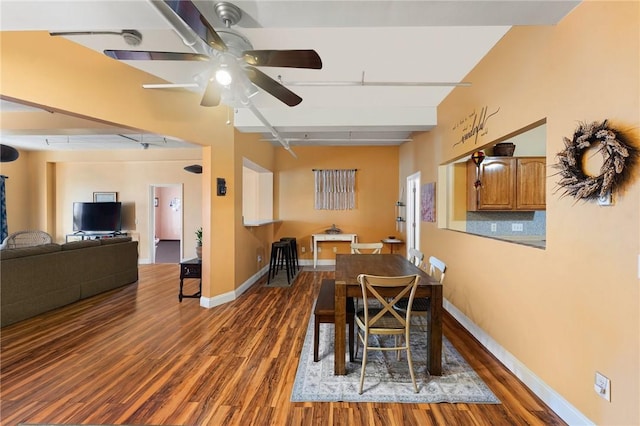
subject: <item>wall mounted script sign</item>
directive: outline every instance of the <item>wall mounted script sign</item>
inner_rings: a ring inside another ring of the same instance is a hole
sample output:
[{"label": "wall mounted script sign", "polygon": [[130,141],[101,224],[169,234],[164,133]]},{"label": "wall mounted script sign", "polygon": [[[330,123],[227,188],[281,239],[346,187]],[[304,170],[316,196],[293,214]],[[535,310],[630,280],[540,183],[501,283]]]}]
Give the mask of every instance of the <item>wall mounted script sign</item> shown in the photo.
[{"label": "wall mounted script sign", "polygon": [[479,112],[475,110],[471,113],[454,124],[452,131],[460,134],[459,140],[453,145],[454,147],[460,144],[464,144],[468,141],[472,140],[474,144],[477,144],[479,137],[485,136],[488,132],[487,122],[491,117],[499,112],[500,108],[488,115],[488,107],[484,106]]}]

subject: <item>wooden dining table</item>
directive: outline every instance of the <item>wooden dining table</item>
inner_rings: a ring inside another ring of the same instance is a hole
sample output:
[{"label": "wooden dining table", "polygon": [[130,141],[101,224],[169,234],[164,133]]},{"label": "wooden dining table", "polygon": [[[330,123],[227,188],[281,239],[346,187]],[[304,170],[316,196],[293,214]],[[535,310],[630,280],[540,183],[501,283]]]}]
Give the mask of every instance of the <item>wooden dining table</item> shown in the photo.
[{"label": "wooden dining table", "polygon": [[337,254],[335,272],[335,312],[334,375],[346,375],[345,355],[346,311],[346,297],[362,298],[362,290],[357,281],[358,274],[365,274],[387,276],[419,275],[420,277],[415,297],[429,297],[428,326],[428,370],[431,375],[442,375],[441,359],[442,355],[442,284],[399,254]]}]

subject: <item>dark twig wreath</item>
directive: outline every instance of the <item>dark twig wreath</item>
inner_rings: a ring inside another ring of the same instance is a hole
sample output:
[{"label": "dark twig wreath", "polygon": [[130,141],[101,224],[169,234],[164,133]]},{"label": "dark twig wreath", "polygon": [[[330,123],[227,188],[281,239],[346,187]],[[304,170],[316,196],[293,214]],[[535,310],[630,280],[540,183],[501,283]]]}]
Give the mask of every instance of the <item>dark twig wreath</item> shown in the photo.
[{"label": "dark twig wreath", "polygon": [[[569,195],[579,199],[596,199],[614,192],[627,182],[631,175],[631,165],[635,163],[638,155],[638,150],[629,143],[623,133],[609,127],[606,119],[601,123],[595,122],[580,125],[575,132],[572,139],[564,138],[565,149],[557,154],[559,162],[553,166],[560,170],[559,174],[563,178],[557,183],[565,190],[563,195]],[[583,157],[586,150],[594,144],[599,144],[598,150],[603,156],[603,163],[598,176],[590,176],[585,173],[583,167]]]}]

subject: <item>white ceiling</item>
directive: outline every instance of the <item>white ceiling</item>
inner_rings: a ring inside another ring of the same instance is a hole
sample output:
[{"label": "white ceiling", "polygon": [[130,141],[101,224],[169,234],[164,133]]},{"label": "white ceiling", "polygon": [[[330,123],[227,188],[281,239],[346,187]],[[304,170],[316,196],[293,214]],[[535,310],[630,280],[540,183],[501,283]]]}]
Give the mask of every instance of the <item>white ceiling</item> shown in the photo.
[{"label": "white ceiling", "polygon": [[[274,78],[280,77],[286,86],[304,99],[300,105],[290,108],[262,91],[251,100],[276,130],[293,145],[358,145],[399,144],[416,131],[428,131],[437,124],[436,107],[453,90],[453,86],[404,86],[408,83],[459,83],[513,25],[554,25],[573,9],[580,1],[533,1],[511,0],[502,1],[458,0],[344,1],[288,0],[266,1],[231,1],[243,11],[243,17],[235,28],[252,42],[254,49],[315,49],[323,60],[322,70],[260,67],[262,71]],[[136,29],[142,33],[143,41],[138,47],[128,46],[122,37],[115,35],[68,36],[71,40],[94,50],[120,49],[192,52],[149,0],[111,1],[13,1],[1,0],[0,5],[0,26],[1,30],[94,31],[119,31],[123,29]],[[129,61],[131,65],[172,83],[195,83],[195,77],[211,64],[205,62],[151,61]],[[123,133],[152,142],[151,148],[181,143],[158,135],[137,135],[115,128],[112,139],[117,145],[108,145],[104,135],[91,146],[108,148],[122,145]],[[233,123],[240,131],[269,132],[251,111],[237,107]],[[217,30],[223,27],[214,10],[215,0],[193,2]],[[29,147],[29,135],[10,135],[2,130],[2,143],[24,148]],[[342,86],[339,82],[363,82],[399,83],[395,86]],[[55,149],[73,149],[71,135],[66,143],[62,140]],[[50,144],[43,148],[40,131],[36,149],[52,149]],[[313,82],[324,82],[321,86],[292,85]],[[3,110],[14,107],[3,102],[0,106]]]}]

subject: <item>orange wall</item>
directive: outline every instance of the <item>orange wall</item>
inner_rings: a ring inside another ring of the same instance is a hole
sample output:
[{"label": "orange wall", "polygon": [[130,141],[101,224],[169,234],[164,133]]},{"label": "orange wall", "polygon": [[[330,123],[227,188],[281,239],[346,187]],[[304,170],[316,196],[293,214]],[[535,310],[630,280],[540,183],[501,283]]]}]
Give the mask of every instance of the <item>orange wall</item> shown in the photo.
[{"label": "orange wall", "polygon": [[[421,245],[427,255],[437,255],[448,264],[445,297],[458,309],[528,369],[597,425],[640,425],[640,289],[638,277],[638,256],[640,252],[640,171],[631,186],[617,196],[615,207],[605,207],[561,197],[555,192],[558,179],[550,168],[547,181],[547,247],[542,250],[439,228],[426,222],[422,228]],[[438,126],[434,131],[414,136],[414,141],[402,146],[400,152],[400,181],[416,170],[421,170],[423,182],[434,179],[439,165],[464,156],[508,134],[544,118],[547,122],[547,164],[556,163],[555,154],[563,149],[563,137],[571,137],[578,123],[609,119],[612,125],[631,130],[636,143],[640,143],[639,102],[640,2],[584,2],[555,27],[514,27],[464,80],[472,82],[472,87],[456,89],[438,108]],[[484,107],[499,112],[488,120],[483,136],[460,145],[461,128],[455,124]],[[612,400],[608,402],[598,396],[593,388],[595,370],[611,378]]]},{"label": "orange wall", "polygon": [[[381,147],[293,147],[297,159],[283,149],[277,149],[276,154],[277,170],[274,187],[276,212],[275,216],[283,222],[275,226],[275,238],[292,236],[297,238],[298,246],[304,246],[307,252],[300,255],[300,259],[312,259],[312,254],[310,250],[311,234],[323,232],[334,224],[345,233],[356,233],[360,242],[375,242],[388,236],[398,234],[395,230],[395,203],[400,195],[397,188],[398,166],[398,146],[385,146]],[[356,169],[356,208],[352,210],[314,210],[314,169]],[[323,251],[318,255],[318,259],[334,259],[333,246],[337,247],[339,253],[349,253],[350,249],[348,242],[322,243]]]},{"label": "orange wall", "polygon": [[7,176],[9,178],[5,181],[6,195],[8,201],[6,207],[7,211],[8,231],[9,234],[19,231],[38,228],[31,219],[30,211],[32,188],[31,176],[27,166],[28,162],[29,152],[25,151],[20,151],[20,156],[16,161],[8,163],[0,163],[0,174]]}]

